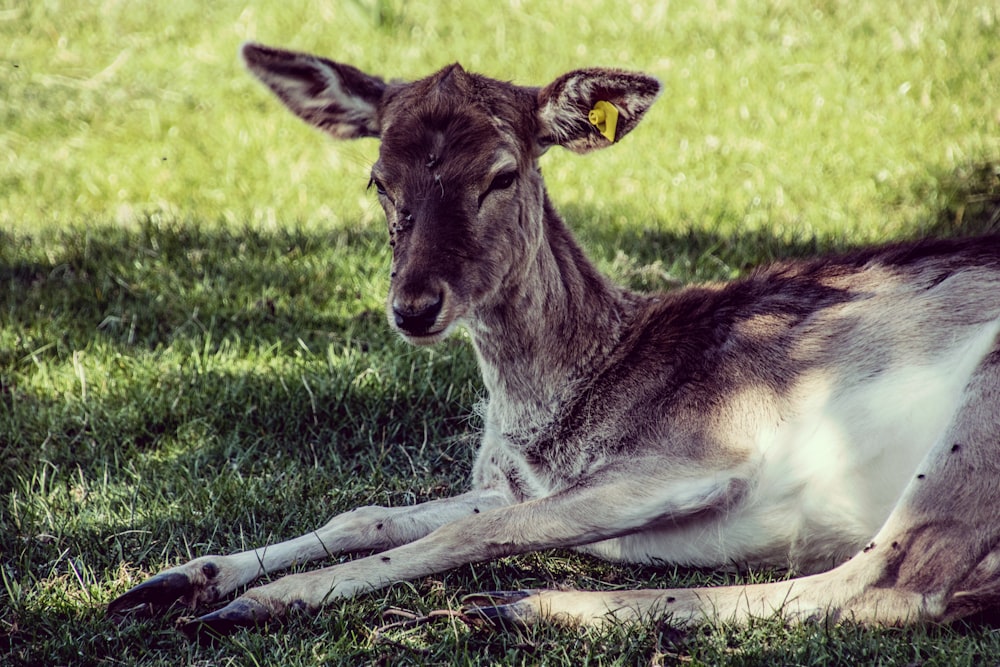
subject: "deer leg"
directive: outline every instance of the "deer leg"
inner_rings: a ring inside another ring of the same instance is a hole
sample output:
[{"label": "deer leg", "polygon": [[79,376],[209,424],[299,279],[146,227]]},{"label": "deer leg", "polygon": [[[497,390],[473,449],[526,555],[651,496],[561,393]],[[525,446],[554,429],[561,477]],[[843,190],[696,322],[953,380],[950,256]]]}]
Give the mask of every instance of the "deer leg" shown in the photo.
[{"label": "deer leg", "polygon": [[740,500],[747,489],[745,480],[716,472],[700,478],[653,480],[634,473],[609,476],[547,497],[476,514],[468,514],[437,529],[422,539],[370,556],[315,571],[289,575],[268,584],[251,589],[224,608],[193,621],[192,630],[210,629],[224,632],[241,625],[252,625],[282,617],[290,609],[315,611],[330,599],[348,597],[378,589],[397,581],[410,580],[469,563],[548,548],[576,546],[623,535],[702,512],[724,511]]},{"label": "deer leg", "polygon": [[711,618],[740,623],[752,617],[781,616],[789,620],[841,619],[892,626],[923,621],[947,622],[1000,604],[1000,525],[995,514],[1000,503],[1000,348],[995,347],[974,372],[949,428],[930,451],[881,530],[862,551],[840,566],[824,573],[776,583],[692,589],[593,592],[573,591],[523,591],[488,593],[469,598],[471,614],[504,623],[529,623],[545,619],[574,624],[600,624],[612,619],[623,621],[666,615],[677,625],[697,624]]},{"label": "deer leg", "polygon": [[179,601],[191,608],[215,602],[240,587],[267,573],[341,553],[360,551],[380,551],[418,539],[447,522],[505,505],[511,501],[503,494],[495,491],[475,490],[455,497],[432,501],[413,506],[390,508],[374,506],[362,507],[336,516],[318,530],[284,542],[229,555],[207,555],[161,572],[109,603],[108,614],[149,613],[171,606]]}]

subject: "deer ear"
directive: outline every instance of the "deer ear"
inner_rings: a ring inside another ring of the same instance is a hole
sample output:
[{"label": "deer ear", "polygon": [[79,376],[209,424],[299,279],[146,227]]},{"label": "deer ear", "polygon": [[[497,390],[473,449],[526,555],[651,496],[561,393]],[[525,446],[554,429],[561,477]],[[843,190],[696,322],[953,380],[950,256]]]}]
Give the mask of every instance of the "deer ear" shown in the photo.
[{"label": "deer ear", "polygon": [[272,48],[248,42],[241,47],[241,54],[249,70],[268,87],[298,116],[308,123],[341,139],[380,136],[379,107],[387,85],[382,79],[368,75],[353,67],[333,62],[317,56]]},{"label": "deer ear", "polygon": [[539,145],[544,149],[552,145],[557,144],[579,153],[609,146],[631,131],[659,94],[661,87],[657,79],[641,73],[604,69],[585,69],[569,72],[538,91]]}]

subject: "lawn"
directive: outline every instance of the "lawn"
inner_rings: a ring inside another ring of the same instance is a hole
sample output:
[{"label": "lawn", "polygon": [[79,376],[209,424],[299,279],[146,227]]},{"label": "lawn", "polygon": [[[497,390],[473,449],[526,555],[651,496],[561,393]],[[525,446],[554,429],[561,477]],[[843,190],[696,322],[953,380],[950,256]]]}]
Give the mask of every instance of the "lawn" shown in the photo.
[{"label": "lawn", "polygon": [[568,552],[548,552],[469,566],[330,606],[323,614],[205,644],[191,643],[173,626],[182,613],[116,624],[103,616],[107,602],[160,569],[203,554],[238,550],[301,534],[356,505],[413,503],[462,490],[479,426],[473,407],[483,397],[473,355],[462,333],[432,349],[408,348],[387,330],[382,305],[389,257],[381,211],[365,184],[378,144],[329,142],[284,111],[237,63],[237,47],[245,39],[317,52],[387,77],[416,78],[454,61],[494,77],[540,85],[573,68],[603,64],[647,71],[663,80],[665,92],[639,128],[613,149],[581,157],[555,148],[541,160],[551,195],[603,270],[638,289],[666,289],[687,282],[732,278],[762,261],[927,234],[962,235],[1000,226],[1000,2],[973,0],[635,2],[507,0],[441,4],[387,0],[286,1],[281,3],[15,0],[0,10],[0,665],[623,664],[995,664],[1000,662],[1000,633],[985,621],[907,630],[816,626],[787,628],[771,619],[741,629],[713,624],[683,635],[659,624],[587,632],[549,627],[505,633],[466,627],[453,619],[377,632],[397,607],[418,614],[457,606],[462,595],[480,590],[561,585],[596,588],[683,585],[734,580],[719,573],[608,564]]}]

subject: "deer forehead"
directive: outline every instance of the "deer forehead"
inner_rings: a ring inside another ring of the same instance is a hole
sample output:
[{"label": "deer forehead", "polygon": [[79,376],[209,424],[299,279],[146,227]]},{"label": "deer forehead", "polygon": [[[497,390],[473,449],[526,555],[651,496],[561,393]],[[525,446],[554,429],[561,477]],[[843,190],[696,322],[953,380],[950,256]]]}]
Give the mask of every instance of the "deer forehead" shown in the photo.
[{"label": "deer forehead", "polygon": [[475,180],[509,167],[511,163],[520,167],[530,161],[536,127],[533,114],[535,97],[528,91],[513,85],[466,72],[454,64],[425,79],[406,84],[396,84],[382,110],[382,140],[378,168],[388,178],[430,170],[449,180]]},{"label": "deer forehead", "polygon": [[384,132],[378,160],[374,170],[377,176],[387,184],[405,189],[411,184],[446,182],[455,185],[473,185],[490,178],[499,172],[519,167],[522,162],[517,145],[510,137],[484,119],[471,114],[454,114],[446,117],[416,114],[391,124]]}]

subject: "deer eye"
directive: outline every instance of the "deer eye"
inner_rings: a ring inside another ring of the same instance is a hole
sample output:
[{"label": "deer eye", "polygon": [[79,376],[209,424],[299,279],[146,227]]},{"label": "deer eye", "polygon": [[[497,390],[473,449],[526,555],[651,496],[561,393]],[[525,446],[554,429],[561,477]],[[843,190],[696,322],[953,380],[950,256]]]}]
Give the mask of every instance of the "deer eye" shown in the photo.
[{"label": "deer eye", "polygon": [[502,173],[496,176],[488,188],[488,192],[498,190],[506,189],[512,186],[518,174],[514,171]]},{"label": "deer eye", "polygon": [[385,188],[380,181],[373,176],[372,175],[368,184],[367,189],[371,189],[374,187],[378,195],[383,197],[387,195]]},{"label": "deer eye", "polygon": [[502,173],[496,176],[486,190],[482,192],[478,199],[478,205],[481,207],[486,196],[495,191],[507,189],[512,186],[516,179],[517,175],[517,171],[511,171]]}]

